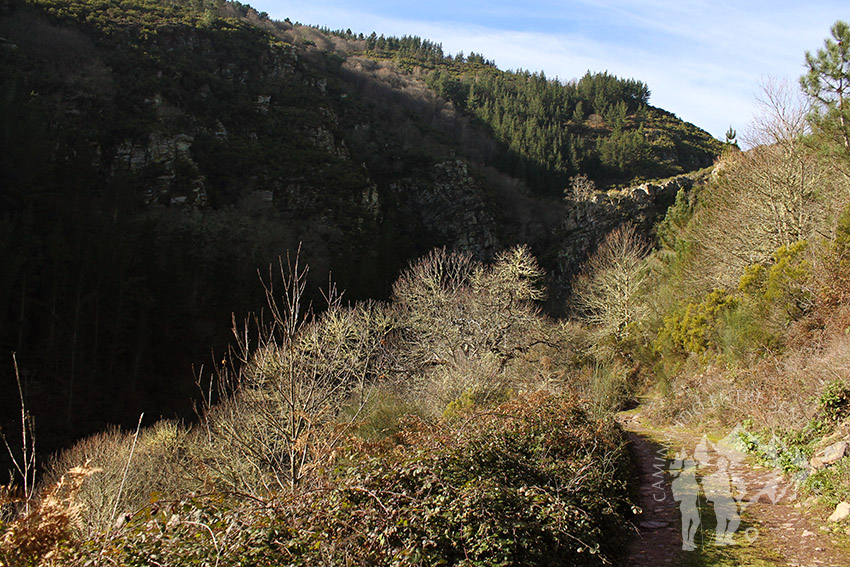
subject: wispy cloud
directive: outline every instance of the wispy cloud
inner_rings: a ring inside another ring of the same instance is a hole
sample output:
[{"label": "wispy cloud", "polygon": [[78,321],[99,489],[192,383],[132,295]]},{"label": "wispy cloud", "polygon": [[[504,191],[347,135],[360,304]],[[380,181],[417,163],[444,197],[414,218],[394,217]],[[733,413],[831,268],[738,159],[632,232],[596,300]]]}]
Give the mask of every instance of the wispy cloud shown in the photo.
[{"label": "wispy cloud", "polygon": [[832,23],[845,13],[844,1],[828,0],[814,4],[788,1],[695,0],[681,3],[667,0],[606,0],[540,1],[523,4],[501,0],[454,2],[443,0],[412,4],[384,1],[316,0],[312,2],[288,2],[261,0],[252,4],[276,17],[368,33],[373,30],[386,35],[418,35],[441,43],[447,53],[476,51],[495,61],[501,69],[527,69],[565,80],[581,76],[586,71],[605,71],[646,81],[652,91],[651,103],[670,111],[721,138],[730,125],[742,130],[753,116],[759,79],[767,75],[796,79],[803,71],[804,51],[819,48]]}]

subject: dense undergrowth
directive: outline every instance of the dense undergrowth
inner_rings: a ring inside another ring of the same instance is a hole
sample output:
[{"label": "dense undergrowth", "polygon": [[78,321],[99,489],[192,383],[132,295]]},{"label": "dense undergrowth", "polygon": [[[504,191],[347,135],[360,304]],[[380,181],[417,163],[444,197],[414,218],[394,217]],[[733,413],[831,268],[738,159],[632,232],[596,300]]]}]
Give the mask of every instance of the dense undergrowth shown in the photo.
[{"label": "dense undergrowth", "polygon": [[302,303],[307,271],[294,259],[265,282],[270,304],[266,317],[234,325],[235,347],[224,363],[209,375],[208,396],[194,427],[166,420],[132,433],[113,429],[84,440],[52,459],[38,492],[16,498],[11,488],[4,493],[3,565],[116,563],[124,565],[176,564],[255,565],[591,565],[614,563],[624,549],[633,510],[625,439],[601,399],[595,404],[575,391],[583,377],[566,375],[564,360],[556,358],[573,340],[571,331],[542,315],[535,303],[545,297],[540,267],[524,247],[504,252],[493,265],[483,265],[462,254],[436,250],[410,267],[396,282],[392,304],[363,303],[345,307],[331,288],[326,308],[318,315]]},{"label": "dense undergrowth", "polygon": [[623,365],[639,374],[634,382],[649,400],[646,412],[658,421],[710,432],[740,427],[742,446],[769,464],[805,482],[803,487],[831,504],[850,498],[846,458],[826,467],[812,467],[810,458],[832,443],[847,439],[848,389],[850,378],[850,311],[847,306],[850,269],[850,178],[847,174],[849,159],[837,111],[828,98],[820,99],[786,84],[766,83],[762,102],[764,112],[747,135],[751,150],[728,147],[705,182],[688,191],[681,191],[657,230],[658,246],[651,252],[625,230],[612,233],[579,277],[575,291],[576,315],[591,324],[596,351],[607,344],[610,365]]},{"label": "dense undergrowth", "polygon": [[[388,298],[392,282],[410,261],[437,246],[456,246],[489,260],[502,248],[527,242],[552,276],[554,296],[567,288],[569,274],[584,253],[561,250],[560,226],[573,203],[561,198],[570,178],[584,172],[601,188],[661,173],[687,172],[710,163],[720,146],[709,134],[647,105],[649,89],[638,81],[596,72],[567,83],[528,73],[502,72],[478,56],[458,57],[421,38],[379,38],[272,20],[243,3],[218,0],[17,0],[0,2],[0,254],[0,352],[16,352],[32,412],[40,417],[40,450],[52,451],[114,423],[132,427],[138,414],[191,417],[195,388],[191,369],[227,346],[229,315],[254,310],[264,302],[254,273],[300,243],[319,285],[331,270],[349,299]],[[0,396],[0,423],[8,432],[17,429],[15,396]],[[15,390],[11,364],[1,363],[0,388]],[[10,463],[0,455],[3,472]]]},{"label": "dense undergrowth", "polygon": [[[306,270],[295,257],[262,279],[268,308],[233,325],[234,344],[223,360],[196,376],[203,394],[195,425],[166,420],[133,432],[113,428],[78,442],[46,464],[38,490],[33,488],[33,446],[9,447],[24,485],[0,491],[0,565],[98,564],[317,565],[588,565],[617,563],[624,548],[632,509],[624,440],[610,414],[649,394],[647,413],[657,420],[704,430],[740,427],[742,444],[772,466],[805,479],[804,488],[830,504],[850,499],[848,459],[813,472],[807,460],[829,442],[847,437],[850,412],[850,206],[850,157],[840,108],[810,89],[808,99],[796,99],[793,89],[767,85],[764,116],[749,135],[752,150],[728,146],[705,182],[681,191],[651,243],[626,224],[610,233],[573,282],[572,321],[554,321],[541,313],[544,273],[526,246],[508,249],[487,265],[465,254],[438,249],[410,265],[392,287],[391,302],[344,303],[333,285],[321,294],[326,303],[315,310],[308,300]],[[233,35],[259,33],[243,21],[250,16],[271,33],[311,48],[324,41],[323,68],[342,65],[329,51],[341,47],[385,62],[350,61],[352,65],[399,82],[405,69],[502,139],[505,163],[545,189],[589,165],[608,180],[676,171],[679,161],[653,162],[658,156],[688,151],[690,129],[680,138],[648,133],[669,117],[645,106],[648,91],[643,84],[595,74],[567,86],[519,72],[494,83],[493,65],[478,56],[448,58],[429,42],[358,37],[269,22],[233,3],[230,17],[140,2],[144,16],[130,28],[146,43],[160,35],[159,20]],[[539,119],[554,92],[569,99],[564,132]],[[524,117],[528,135],[514,136],[519,120],[499,100],[521,94],[538,115]],[[556,140],[555,164],[539,162],[540,140]],[[88,11],[76,17],[108,34],[119,32]],[[42,2],[57,19],[81,3]],[[24,406],[21,429],[32,434]],[[580,143],[568,129],[591,135]],[[80,275],[76,307],[84,304]]]}]

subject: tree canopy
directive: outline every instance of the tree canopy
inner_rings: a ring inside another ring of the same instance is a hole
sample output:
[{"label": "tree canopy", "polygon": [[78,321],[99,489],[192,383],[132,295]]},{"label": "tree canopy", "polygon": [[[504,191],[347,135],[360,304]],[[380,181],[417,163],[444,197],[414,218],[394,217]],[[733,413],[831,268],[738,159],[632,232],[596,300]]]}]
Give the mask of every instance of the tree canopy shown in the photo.
[{"label": "tree canopy", "polygon": [[807,51],[805,55],[807,72],[801,79],[801,85],[804,91],[815,103],[813,110],[811,121],[815,127],[834,138],[841,144],[846,152],[850,152],[850,111],[845,100],[850,93],[850,25],[840,20],[834,23],[830,30],[832,38],[825,38],[824,47],[813,54]]}]

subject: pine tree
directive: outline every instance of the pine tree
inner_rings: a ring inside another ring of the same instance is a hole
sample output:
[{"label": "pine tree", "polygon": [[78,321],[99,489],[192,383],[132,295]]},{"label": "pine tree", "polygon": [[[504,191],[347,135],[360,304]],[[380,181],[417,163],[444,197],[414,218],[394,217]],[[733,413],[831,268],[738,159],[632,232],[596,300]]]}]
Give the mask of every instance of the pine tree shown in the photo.
[{"label": "pine tree", "polygon": [[806,51],[806,64],[809,72],[801,78],[801,85],[804,91],[815,103],[812,119],[813,125],[827,133],[834,134],[839,138],[846,152],[850,152],[850,110],[845,100],[850,94],[850,27],[846,22],[837,21],[831,28],[832,39],[828,38],[824,41],[824,48],[817,51],[815,55]]}]

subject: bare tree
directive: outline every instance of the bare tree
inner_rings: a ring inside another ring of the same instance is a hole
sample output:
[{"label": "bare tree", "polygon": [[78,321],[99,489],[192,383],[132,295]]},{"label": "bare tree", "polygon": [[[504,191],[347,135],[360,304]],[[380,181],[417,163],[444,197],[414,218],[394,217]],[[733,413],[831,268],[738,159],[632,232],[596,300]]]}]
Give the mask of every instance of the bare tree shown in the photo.
[{"label": "bare tree", "polygon": [[787,80],[765,77],[760,82],[760,95],[756,98],[757,114],[742,136],[745,147],[768,146],[775,144],[796,144],[801,142],[801,137],[810,131],[807,116],[811,109],[811,104],[795,86]]},{"label": "bare tree", "polygon": [[502,252],[491,266],[474,261],[466,254],[437,249],[411,266],[399,279],[393,288],[394,310],[397,319],[399,364],[397,370],[411,382],[410,387],[422,397],[427,409],[442,411],[446,404],[465,392],[473,392],[481,400],[505,390],[511,379],[505,371],[511,362],[548,337],[545,320],[534,302],[544,297],[543,272],[527,248],[522,246]]},{"label": "bare tree", "polygon": [[472,260],[469,255],[437,249],[416,263],[399,278],[393,289],[394,304],[401,327],[408,333],[410,353],[419,360],[415,364],[445,363],[489,353],[506,362],[534,341],[533,324],[539,317],[539,311],[533,302],[545,298],[545,291],[542,285],[543,271],[526,246],[520,246],[500,254],[494,264],[486,266]]},{"label": "bare tree", "polygon": [[[380,372],[382,342],[392,326],[382,307],[371,302],[345,308],[332,285],[326,295],[327,309],[318,317],[303,303],[307,269],[300,267],[297,255],[294,261],[279,264],[283,286],[279,297],[270,277],[264,284],[272,321],[266,324],[258,318],[241,326],[234,325],[236,344],[232,364],[218,374],[225,400],[205,411],[205,423],[211,450],[207,456],[208,463],[224,482],[260,497],[283,489],[294,490],[321,458],[331,453],[368,399],[371,384]],[[356,405],[351,417],[341,426],[336,420],[347,403]]]},{"label": "bare tree", "polygon": [[627,337],[629,325],[637,321],[643,314],[644,308],[640,298],[647,276],[642,262],[649,250],[649,244],[638,235],[633,225],[626,224],[610,232],[594,254],[587,260],[578,276],[574,280],[572,301],[580,318],[597,327],[603,337],[610,337],[619,342]]},{"label": "bare tree", "polygon": [[581,201],[588,200],[593,197],[596,193],[597,188],[593,180],[589,178],[586,174],[584,173],[571,177],[569,181],[569,186],[564,191],[564,198]]},{"label": "bare tree", "polygon": [[808,105],[804,98],[787,83],[767,81],[763,86],[763,95],[759,102],[763,111],[746,134],[745,142],[753,148],[745,152],[728,151],[717,165],[714,181],[703,195],[704,205],[695,216],[691,235],[702,251],[701,268],[697,272],[707,287],[734,287],[746,266],[769,260],[776,249],[813,236],[822,228],[843,182],[835,178],[806,143]]}]

